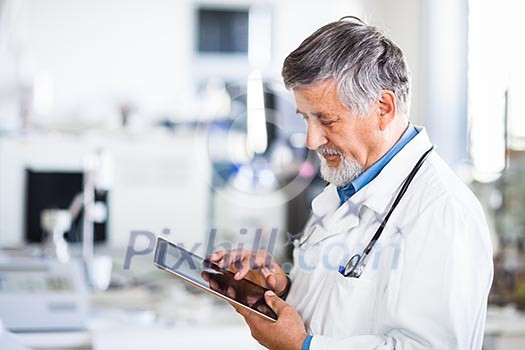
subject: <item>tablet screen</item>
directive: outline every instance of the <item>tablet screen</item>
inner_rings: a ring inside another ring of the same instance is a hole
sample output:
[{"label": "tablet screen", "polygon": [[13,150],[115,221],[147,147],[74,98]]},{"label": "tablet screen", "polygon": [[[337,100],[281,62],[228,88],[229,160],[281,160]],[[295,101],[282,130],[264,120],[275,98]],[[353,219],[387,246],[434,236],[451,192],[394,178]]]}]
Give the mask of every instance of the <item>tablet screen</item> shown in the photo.
[{"label": "tablet screen", "polygon": [[276,315],[266,303],[264,299],[264,294],[268,289],[262,287],[248,280],[244,279],[238,281],[234,279],[234,274],[226,269],[222,269],[208,260],[202,258],[162,238],[158,238],[155,254],[154,262],[160,268],[168,271],[201,288],[214,294],[235,302],[273,320],[277,319]]}]

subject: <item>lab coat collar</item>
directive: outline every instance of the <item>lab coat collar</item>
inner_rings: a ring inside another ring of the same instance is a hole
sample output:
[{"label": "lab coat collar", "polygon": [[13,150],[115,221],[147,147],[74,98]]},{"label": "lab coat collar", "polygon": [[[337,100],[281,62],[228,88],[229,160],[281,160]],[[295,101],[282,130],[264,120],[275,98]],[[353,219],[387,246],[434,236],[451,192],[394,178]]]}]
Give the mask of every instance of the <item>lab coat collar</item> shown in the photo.
[{"label": "lab coat collar", "polygon": [[432,145],[425,128],[420,127],[416,127],[418,134],[389,162],[375,179],[362,189],[361,195],[349,200],[351,205],[358,205],[362,203],[373,210],[377,214],[381,215],[385,214],[389,206],[393,201],[395,196],[400,189],[402,184],[424,153],[430,149]]},{"label": "lab coat collar", "polygon": [[336,186],[329,184],[312,202],[312,224],[315,228],[314,234],[308,238],[308,243],[312,244],[339,233],[345,232],[359,224],[361,212],[364,208],[371,209],[377,217],[383,218],[389,205],[394,199],[395,194],[400,188],[403,181],[408,175],[420,158],[432,145],[425,129],[417,126],[418,134],[402,149],[396,155],[382,170],[377,177],[340,206]]},{"label": "lab coat collar", "polygon": [[[333,224],[335,219],[335,215],[340,209],[338,209],[340,202],[339,195],[338,197],[336,186],[329,184],[318,196],[313,199],[312,204],[312,216],[310,224],[299,243],[301,245],[307,242],[309,244],[314,244],[324,239],[339,233],[333,230]],[[344,218],[344,222],[349,226],[355,227],[359,222],[357,215],[349,215]]]}]

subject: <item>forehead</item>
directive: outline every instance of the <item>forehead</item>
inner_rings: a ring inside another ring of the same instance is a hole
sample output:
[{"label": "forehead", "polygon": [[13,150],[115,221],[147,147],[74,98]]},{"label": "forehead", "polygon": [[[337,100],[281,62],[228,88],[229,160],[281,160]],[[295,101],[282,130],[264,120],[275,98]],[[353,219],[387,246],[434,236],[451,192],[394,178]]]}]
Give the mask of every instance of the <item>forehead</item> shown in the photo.
[{"label": "forehead", "polygon": [[337,91],[337,87],[333,79],[329,79],[319,83],[305,87],[297,87],[293,89],[294,94],[298,110],[305,113],[313,113],[318,110],[327,112],[330,111],[334,112],[344,110],[346,109],[340,100]]}]

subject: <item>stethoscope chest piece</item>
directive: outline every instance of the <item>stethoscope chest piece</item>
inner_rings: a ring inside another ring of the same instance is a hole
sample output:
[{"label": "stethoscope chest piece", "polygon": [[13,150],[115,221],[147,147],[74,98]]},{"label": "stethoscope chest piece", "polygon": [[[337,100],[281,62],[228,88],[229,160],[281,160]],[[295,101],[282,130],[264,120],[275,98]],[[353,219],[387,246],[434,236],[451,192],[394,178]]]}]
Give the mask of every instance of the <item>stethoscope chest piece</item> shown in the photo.
[{"label": "stethoscope chest piece", "polygon": [[345,266],[340,266],[339,271],[343,276],[348,277],[359,278],[366,264],[366,261],[373,247],[378,240],[382,233],[392,213],[402,198],[416,174],[421,167],[423,163],[434,148],[433,146],[423,154],[403,183],[399,192],[379,227],[370,241],[361,254],[356,254],[352,256]]},{"label": "stethoscope chest piece", "polygon": [[363,264],[361,264],[361,255],[359,254],[355,254],[350,258],[345,266],[340,266],[339,271],[339,272],[344,275],[342,276],[349,277],[359,278],[362,272],[363,268]]}]

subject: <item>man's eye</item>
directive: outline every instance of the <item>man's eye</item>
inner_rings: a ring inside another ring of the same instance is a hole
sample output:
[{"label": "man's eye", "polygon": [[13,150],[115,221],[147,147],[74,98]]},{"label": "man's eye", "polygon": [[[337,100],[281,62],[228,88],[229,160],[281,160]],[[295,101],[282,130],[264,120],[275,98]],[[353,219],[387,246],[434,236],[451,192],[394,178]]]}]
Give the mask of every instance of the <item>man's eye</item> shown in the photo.
[{"label": "man's eye", "polygon": [[333,125],[335,122],[336,121],[322,121],[321,124],[325,126],[329,126],[329,127]]}]

